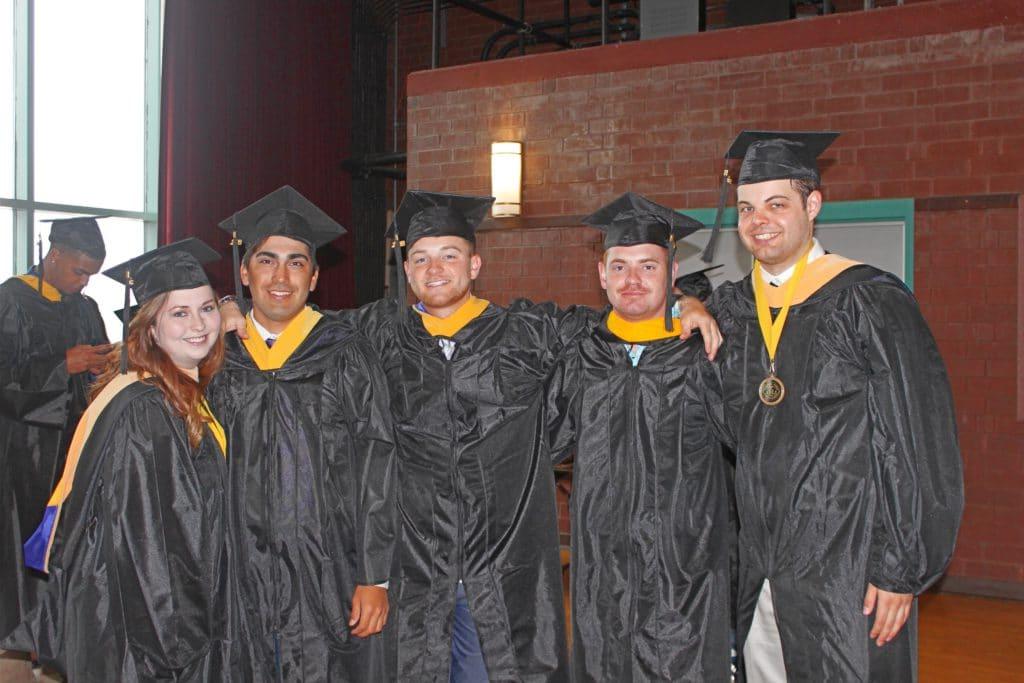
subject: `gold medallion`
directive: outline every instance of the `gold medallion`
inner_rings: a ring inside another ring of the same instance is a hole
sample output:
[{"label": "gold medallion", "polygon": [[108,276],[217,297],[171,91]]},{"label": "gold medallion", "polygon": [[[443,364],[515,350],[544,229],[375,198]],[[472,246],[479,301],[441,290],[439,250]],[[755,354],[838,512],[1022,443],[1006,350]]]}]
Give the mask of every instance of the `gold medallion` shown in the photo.
[{"label": "gold medallion", "polygon": [[781,380],[774,374],[771,374],[760,383],[758,392],[760,400],[766,405],[771,406],[778,405],[783,399],[785,395],[785,387]]}]

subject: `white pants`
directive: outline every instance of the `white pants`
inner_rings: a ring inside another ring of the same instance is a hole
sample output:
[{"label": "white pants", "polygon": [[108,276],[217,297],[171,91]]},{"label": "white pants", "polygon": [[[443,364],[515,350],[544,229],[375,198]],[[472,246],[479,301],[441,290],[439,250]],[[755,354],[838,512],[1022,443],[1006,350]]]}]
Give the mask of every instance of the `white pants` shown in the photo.
[{"label": "white pants", "polygon": [[743,647],[745,670],[748,683],[786,683],[787,679],[781,642],[776,619],[771,589],[769,581],[765,579],[758,599],[752,624]]}]

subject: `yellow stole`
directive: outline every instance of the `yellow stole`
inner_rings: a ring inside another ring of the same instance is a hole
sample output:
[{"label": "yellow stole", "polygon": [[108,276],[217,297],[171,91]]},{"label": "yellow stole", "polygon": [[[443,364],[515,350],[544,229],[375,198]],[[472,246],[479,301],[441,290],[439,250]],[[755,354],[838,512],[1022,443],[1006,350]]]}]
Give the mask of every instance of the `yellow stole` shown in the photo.
[{"label": "yellow stole", "polygon": [[290,321],[283,332],[278,336],[272,347],[268,348],[264,340],[254,326],[252,322],[251,315],[246,317],[246,327],[249,338],[242,342],[258,368],[263,371],[280,369],[287,361],[294,351],[298,348],[321,318],[322,314],[307,306]]},{"label": "yellow stole", "polygon": [[[60,302],[62,298],[61,292],[44,280],[42,284],[42,296],[52,302]],[[39,276],[28,274],[18,276],[19,279],[34,290],[39,291]]]},{"label": "yellow stole", "polygon": [[663,316],[637,322],[626,321],[612,309],[607,319],[606,326],[615,336],[627,343],[638,343],[655,341],[674,337],[678,338],[681,334],[681,326],[678,319],[672,318],[672,331],[665,329]]},{"label": "yellow stole", "polygon": [[114,377],[90,404],[80,419],[69,446],[62,476],[50,497],[47,507],[57,507],[56,518],[50,531],[45,560],[44,571],[48,571],[49,551],[52,547],[54,535],[59,524],[60,508],[71,492],[75,474],[83,448],[100,414],[120,391],[141,379],[136,371]]},{"label": "yellow stole", "polygon": [[420,315],[425,328],[432,336],[452,337],[467,324],[484,312],[489,304],[488,300],[480,299],[472,296],[448,317],[440,318],[420,310],[418,307],[413,307]]},{"label": "yellow stole", "polygon": [[[799,304],[804,302],[822,287],[845,270],[860,264],[856,262],[834,254],[826,254],[807,264],[804,273],[796,285],[796,290],[793,297],[792,304]],[[762,288],[770,308],[778,309],[784,307],[785,285],[778,287],[767,285]],[[757,273],[753,273],[752,278],[761,276]]]},{"label": "yellow stole", "polygon": [[214,439],[219,446],[222,455],[226,455],[226,434],[224,429],[214,415],[205,399],[204,399],[199,407],[200,414],[208,419],[207,425]]}]

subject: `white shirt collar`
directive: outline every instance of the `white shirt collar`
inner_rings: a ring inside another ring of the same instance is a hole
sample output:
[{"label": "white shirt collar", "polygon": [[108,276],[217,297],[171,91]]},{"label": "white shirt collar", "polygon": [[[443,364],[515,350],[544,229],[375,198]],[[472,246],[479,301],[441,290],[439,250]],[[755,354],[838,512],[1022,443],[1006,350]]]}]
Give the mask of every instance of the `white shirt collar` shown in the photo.
[{"label": "white shirt collar", "polygon": [[248,317],[249,319],[260,336],[265,341],[268,339],[276,340],[279,334],[270,332],[257,321],[250,310]]},{"label": "white shirt collar", "polygon": [[[793,274],[796,264],[795,264],[776,276],[769,273],[763,268],[760,270],[762,278],[769,285],[780,286],[788,281]],[[809,263],[824,255],[825,251],[817,239],[813,237],[812,244],[808,258]]]}]

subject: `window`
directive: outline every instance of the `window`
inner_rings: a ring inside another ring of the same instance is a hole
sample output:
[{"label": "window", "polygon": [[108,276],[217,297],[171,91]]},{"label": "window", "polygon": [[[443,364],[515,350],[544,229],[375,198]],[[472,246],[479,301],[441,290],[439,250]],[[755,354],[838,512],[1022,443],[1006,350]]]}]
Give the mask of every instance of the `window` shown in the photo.
[{"label": "window", "polygon": [[[41,237],[45,253],[50,219],[87,215],[108,215],[100,223],[107,251],[105,268],[156,247],[162,0],[106,0],[97,3],[78,0],[0,0],[0,279],[25,271],[36,262],[36,243]],[[84,291],[98,301],[112,341],[120,338],[121,324],[113,312],[122,306],[123,291],[108,278],[97,274]]]}]

